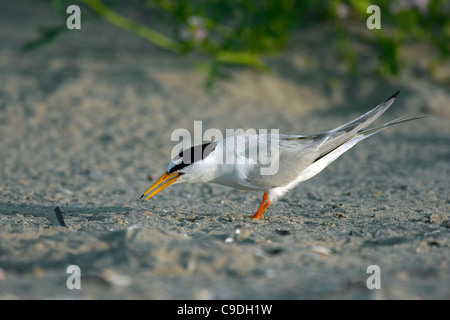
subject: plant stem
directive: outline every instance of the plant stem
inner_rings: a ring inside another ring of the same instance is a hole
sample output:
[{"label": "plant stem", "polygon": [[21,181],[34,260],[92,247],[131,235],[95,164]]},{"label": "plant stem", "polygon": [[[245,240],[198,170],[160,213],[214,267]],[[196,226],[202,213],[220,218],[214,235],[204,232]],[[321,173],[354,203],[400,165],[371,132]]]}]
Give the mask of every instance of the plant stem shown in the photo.
[{"label": "plant stem", "polygon": [[181,46],[175,41],[143,25],[138,23],[119,15],[103,4],[101,0],[79,0],[83,3],[89,7],[103,18],[113,24],[119,27],[132,32],[161,47],[172,52],[177,53],[181,53]]},{"label": "plant stem", "polygon": [[[182,45],[178,42],[171,39],[141,24],[126,18],[116,13],[107,6],[100,0],[78,0],[89,7],[107,21],[121,28],[134,33],[160,47],[178,54],[182,52]],[[223,51],[219,50],[212,54],[217,62],[223,63],[247,65],[260,70],[265,69],[266,65],[257,54],[239,51]]]}]

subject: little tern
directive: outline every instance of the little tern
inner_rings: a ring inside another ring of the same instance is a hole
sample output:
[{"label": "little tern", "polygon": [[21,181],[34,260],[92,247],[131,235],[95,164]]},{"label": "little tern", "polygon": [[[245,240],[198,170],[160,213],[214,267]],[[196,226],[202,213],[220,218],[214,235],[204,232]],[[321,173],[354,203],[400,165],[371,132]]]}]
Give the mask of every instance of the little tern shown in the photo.
[{"label": "little tern", "polygon": [[[400,91],[398,91],[378,106],[352,121],[327,132],[310,135],[299,135],[271,134],[261,135],[253,134],[227,137],[218,141],[206,143],[183,150],[170,162],[166,172],[146,190],[141,199],[147,200],[171,184],[184,183],[211,182],[239,189],[264,192],[262,201],[255,214],[249,218],[261,219],[265,210],[279,198],[300,183],[311,178],[320,172],[345,152],[361,141],[390,126],[408,121],[418,119],[423,117],[408,118],[402,117],[373,128],[367,128],[392,105]],[[263,169],[267,167],[269,156],[260,152],[250,152],[250,148],[257,150],[275,146],[271,148],[270,160],[275,162],[277,170],[268,174],[263,174]],[[232,151],[232,159],[227,157]],[[223,161],[226,155],[228,161]]]}]

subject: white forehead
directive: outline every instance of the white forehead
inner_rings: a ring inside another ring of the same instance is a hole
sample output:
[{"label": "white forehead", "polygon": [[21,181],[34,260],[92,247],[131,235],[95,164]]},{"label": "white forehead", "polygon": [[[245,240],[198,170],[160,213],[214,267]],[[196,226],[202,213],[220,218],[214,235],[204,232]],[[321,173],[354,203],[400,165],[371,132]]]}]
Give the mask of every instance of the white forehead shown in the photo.
[{"label": "white forehead", "polygon": [[177,165],[181,164],[183,160],[182,158],[176,158],[172,160],[171,160],[167,169],[167,173],[168,172],[174,167]]}]

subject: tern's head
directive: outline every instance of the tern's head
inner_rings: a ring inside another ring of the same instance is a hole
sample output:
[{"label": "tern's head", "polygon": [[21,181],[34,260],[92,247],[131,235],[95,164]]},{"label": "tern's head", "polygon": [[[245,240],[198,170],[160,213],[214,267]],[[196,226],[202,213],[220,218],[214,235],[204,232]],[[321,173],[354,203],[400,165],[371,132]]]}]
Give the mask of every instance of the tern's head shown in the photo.
[{"label": "tern's head", "polygon": [[144,201],[148,199],[170,185],[175,183],[192,182],[206,182],[212,180],[212,176],[208,169],[211,168],[208,164],[213,163],[214,151],[217,144],[216,142],[211,142],[200,145],[198,145],[182,151],[174,158],[170,162],[166,172],[141,196],[141,198],[147,195],[151,191],[152,191],[144,200]]}]

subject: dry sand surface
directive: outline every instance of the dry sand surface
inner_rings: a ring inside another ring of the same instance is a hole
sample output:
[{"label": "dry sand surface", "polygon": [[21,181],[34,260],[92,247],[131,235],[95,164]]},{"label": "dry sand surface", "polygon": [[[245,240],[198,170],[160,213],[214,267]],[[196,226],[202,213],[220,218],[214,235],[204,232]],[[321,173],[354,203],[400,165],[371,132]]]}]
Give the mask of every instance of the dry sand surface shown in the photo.
[{"label": "dry sand surface", "polygon": [[[450,299],[449,175],[450,171],[450,91],[425,74],[419,63],[407,68],[399,78],[378,78],[363,70],[360,78],[352,78],[335,58],[324,50],[320,28],[295,34],[292,44],[284,54],[269,61],[273,71],[264,73],[235,69],[232,81],[221,81],[208,93],[202,89],[203,75],[192,68],[192,58],[180,59],[102,21],[82,24],[82,29],[63,36],[50,45],[24,55],[19,49],[23,43],[36,37],[36,25],[51,25],[57,18],[47,3],[3,1],[0,15],[0,299]],[[183,128],[193,131],[194,120],[203,120],[203,129],[280,129],[280,133],[311,134],[330,129],[349,121],[382,102],[397,90],[401,90],[400,96],[378,123],[386,122],[396,117],[425,115],[429,118],[392,127],[368,139],[345,154],[322,173],[297,187],[268,209],[260,221],[247,219],[258,207],[263,194],[237,190],[213,184],[181,185],[171,186],[144,204],[139,197],[167,167],[171,151],[176,143],[169,140],[174,129]],[[81,289],[69,290],[66,285],[68,265],[79,265],[81,272]],[[370,265],[380,266],[382,288],[370,290],[366,285]],[[67,227],[53,226],[46,217],[59,205]]]}]

